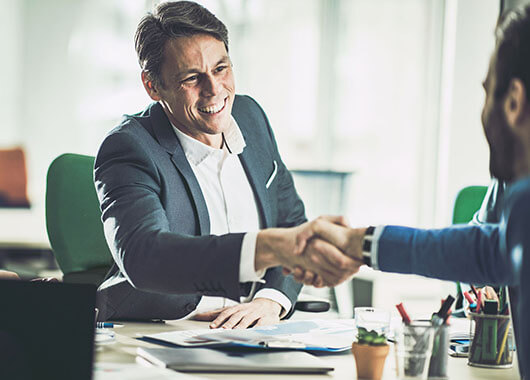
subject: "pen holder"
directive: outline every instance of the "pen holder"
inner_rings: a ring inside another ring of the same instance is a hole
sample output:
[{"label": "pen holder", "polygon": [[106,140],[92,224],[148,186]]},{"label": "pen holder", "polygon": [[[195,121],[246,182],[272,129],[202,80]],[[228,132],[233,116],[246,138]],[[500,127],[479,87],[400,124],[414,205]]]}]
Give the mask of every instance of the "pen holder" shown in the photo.
[{"label": "pen holder", "polygon": [[469,314],[474,322],[471,326],[470,334],[472,338],[468,359],[468,365],[480,367],[493,368],[510,368],[513,364],[513,352],[511,348],[514,344],[513,339],[513,334],[509,315],[489,314],[476,313],[470,312]]},{"label": "pen holder", "polygon": [[395,353],[396,355],[396,363],[397,375],[399,379],[414,379],[423,380],[427,379],[433,343],[433,339],[436,328],[432,326],[430,322],[424,321],[412,321],[411,325],[404,325],[395,333],[396,345]]},{"label": "pen holder", "polygon": [[428,380],[437,380],[448,379],[447,372],[448,353],[449,343],[449,336],[450,326],[444,325],[437,328],[435,328],[434,335],[432,352],[429,365]]}]

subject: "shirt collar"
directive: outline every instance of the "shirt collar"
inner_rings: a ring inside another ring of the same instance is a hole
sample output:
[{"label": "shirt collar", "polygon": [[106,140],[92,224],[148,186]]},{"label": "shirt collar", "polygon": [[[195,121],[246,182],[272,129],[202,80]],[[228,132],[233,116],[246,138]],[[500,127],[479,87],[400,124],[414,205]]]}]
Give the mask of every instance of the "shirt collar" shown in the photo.
[{"label": "shirt collar", "polygon": [[174,131],[181,145],[188,160],[195,165],[198,165],[208,157],[214,154],[219,154],[226,150],[230,154],[240,154],[246,146],[245,140],[237,123],[233,117],[231,117],[231,123],[227,130],[223,134],[223,147],[220,149],[213,148],[187,135],[181,131],[171,123]]}]

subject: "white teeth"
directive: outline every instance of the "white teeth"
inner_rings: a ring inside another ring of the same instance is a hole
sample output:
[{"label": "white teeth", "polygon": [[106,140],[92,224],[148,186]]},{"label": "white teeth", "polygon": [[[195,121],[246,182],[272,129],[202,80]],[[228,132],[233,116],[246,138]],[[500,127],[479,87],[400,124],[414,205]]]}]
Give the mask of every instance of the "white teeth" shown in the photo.
[{"label": "white teeth", "polygon": [[212,114],[212,113],[216,113],[218,112],[222,109],[224,105],[224,101],[221,101],[220,103],[210,106],[198,108],[200,112]]}]

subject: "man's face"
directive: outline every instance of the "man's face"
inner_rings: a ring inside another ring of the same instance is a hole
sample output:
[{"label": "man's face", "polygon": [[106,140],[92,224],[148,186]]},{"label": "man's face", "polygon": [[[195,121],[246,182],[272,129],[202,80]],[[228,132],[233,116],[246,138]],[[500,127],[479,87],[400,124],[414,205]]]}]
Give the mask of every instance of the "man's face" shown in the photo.
[{"label": "man's face", "polygon": [[496,53],[493,54],[486,79],[483,84],[486,94],[485,102],[482,113],[482,122],[484,130],[490,149],[490,172],[492,176],[500,180],[509,182],[515,179],[515,148],[518,142],[508,124],[504,113],[503,104],[504,97],[495,100],[494,92],[496,84],[496,79],[494,67]]},{"label": "man's face", "polygon": [[181,37],[170,40],[166,43],[161,71],[161,83],[156,89],[163,107],[170,120],[178,129],[192,137],[208,145],[219,148],[221,143],[221,133],[229,127],[231,122],[231,113],[235,92],[235,84],[230,60],[224,43],[207,34],[199,34],[189,37]]}]

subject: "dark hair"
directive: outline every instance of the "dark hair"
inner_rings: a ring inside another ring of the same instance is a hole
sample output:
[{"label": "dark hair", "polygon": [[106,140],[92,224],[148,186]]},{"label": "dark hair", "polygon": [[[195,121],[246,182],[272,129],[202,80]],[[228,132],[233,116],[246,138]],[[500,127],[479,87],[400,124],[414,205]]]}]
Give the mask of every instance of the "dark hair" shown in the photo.
[{"label": "dark hair", "polygon": [[163,85],[160,76],[166,42],[174,38],[192,36],[198,34],[208,34],[223,42],[228,52],[228,32],[226,26],[209,11],[197,3],[189,1],[179,1],[175,2],[165,2],[158,5],[153,13],[149,13],[141,19],[135,34],[135,47],[141,68],[148,73],[150,79],[156,84]]},{"label": "dark hair", "polygon": [[524,85],[527,99],[529,99],[530,83],[530,5],[521,8],[509,11],[501,17],[496,29],[496,52],[495,63],[496,87],[494,93],[495,98],[497,99],[505,95],[508,89],[510,81],[515,78],[520,79]]}]

